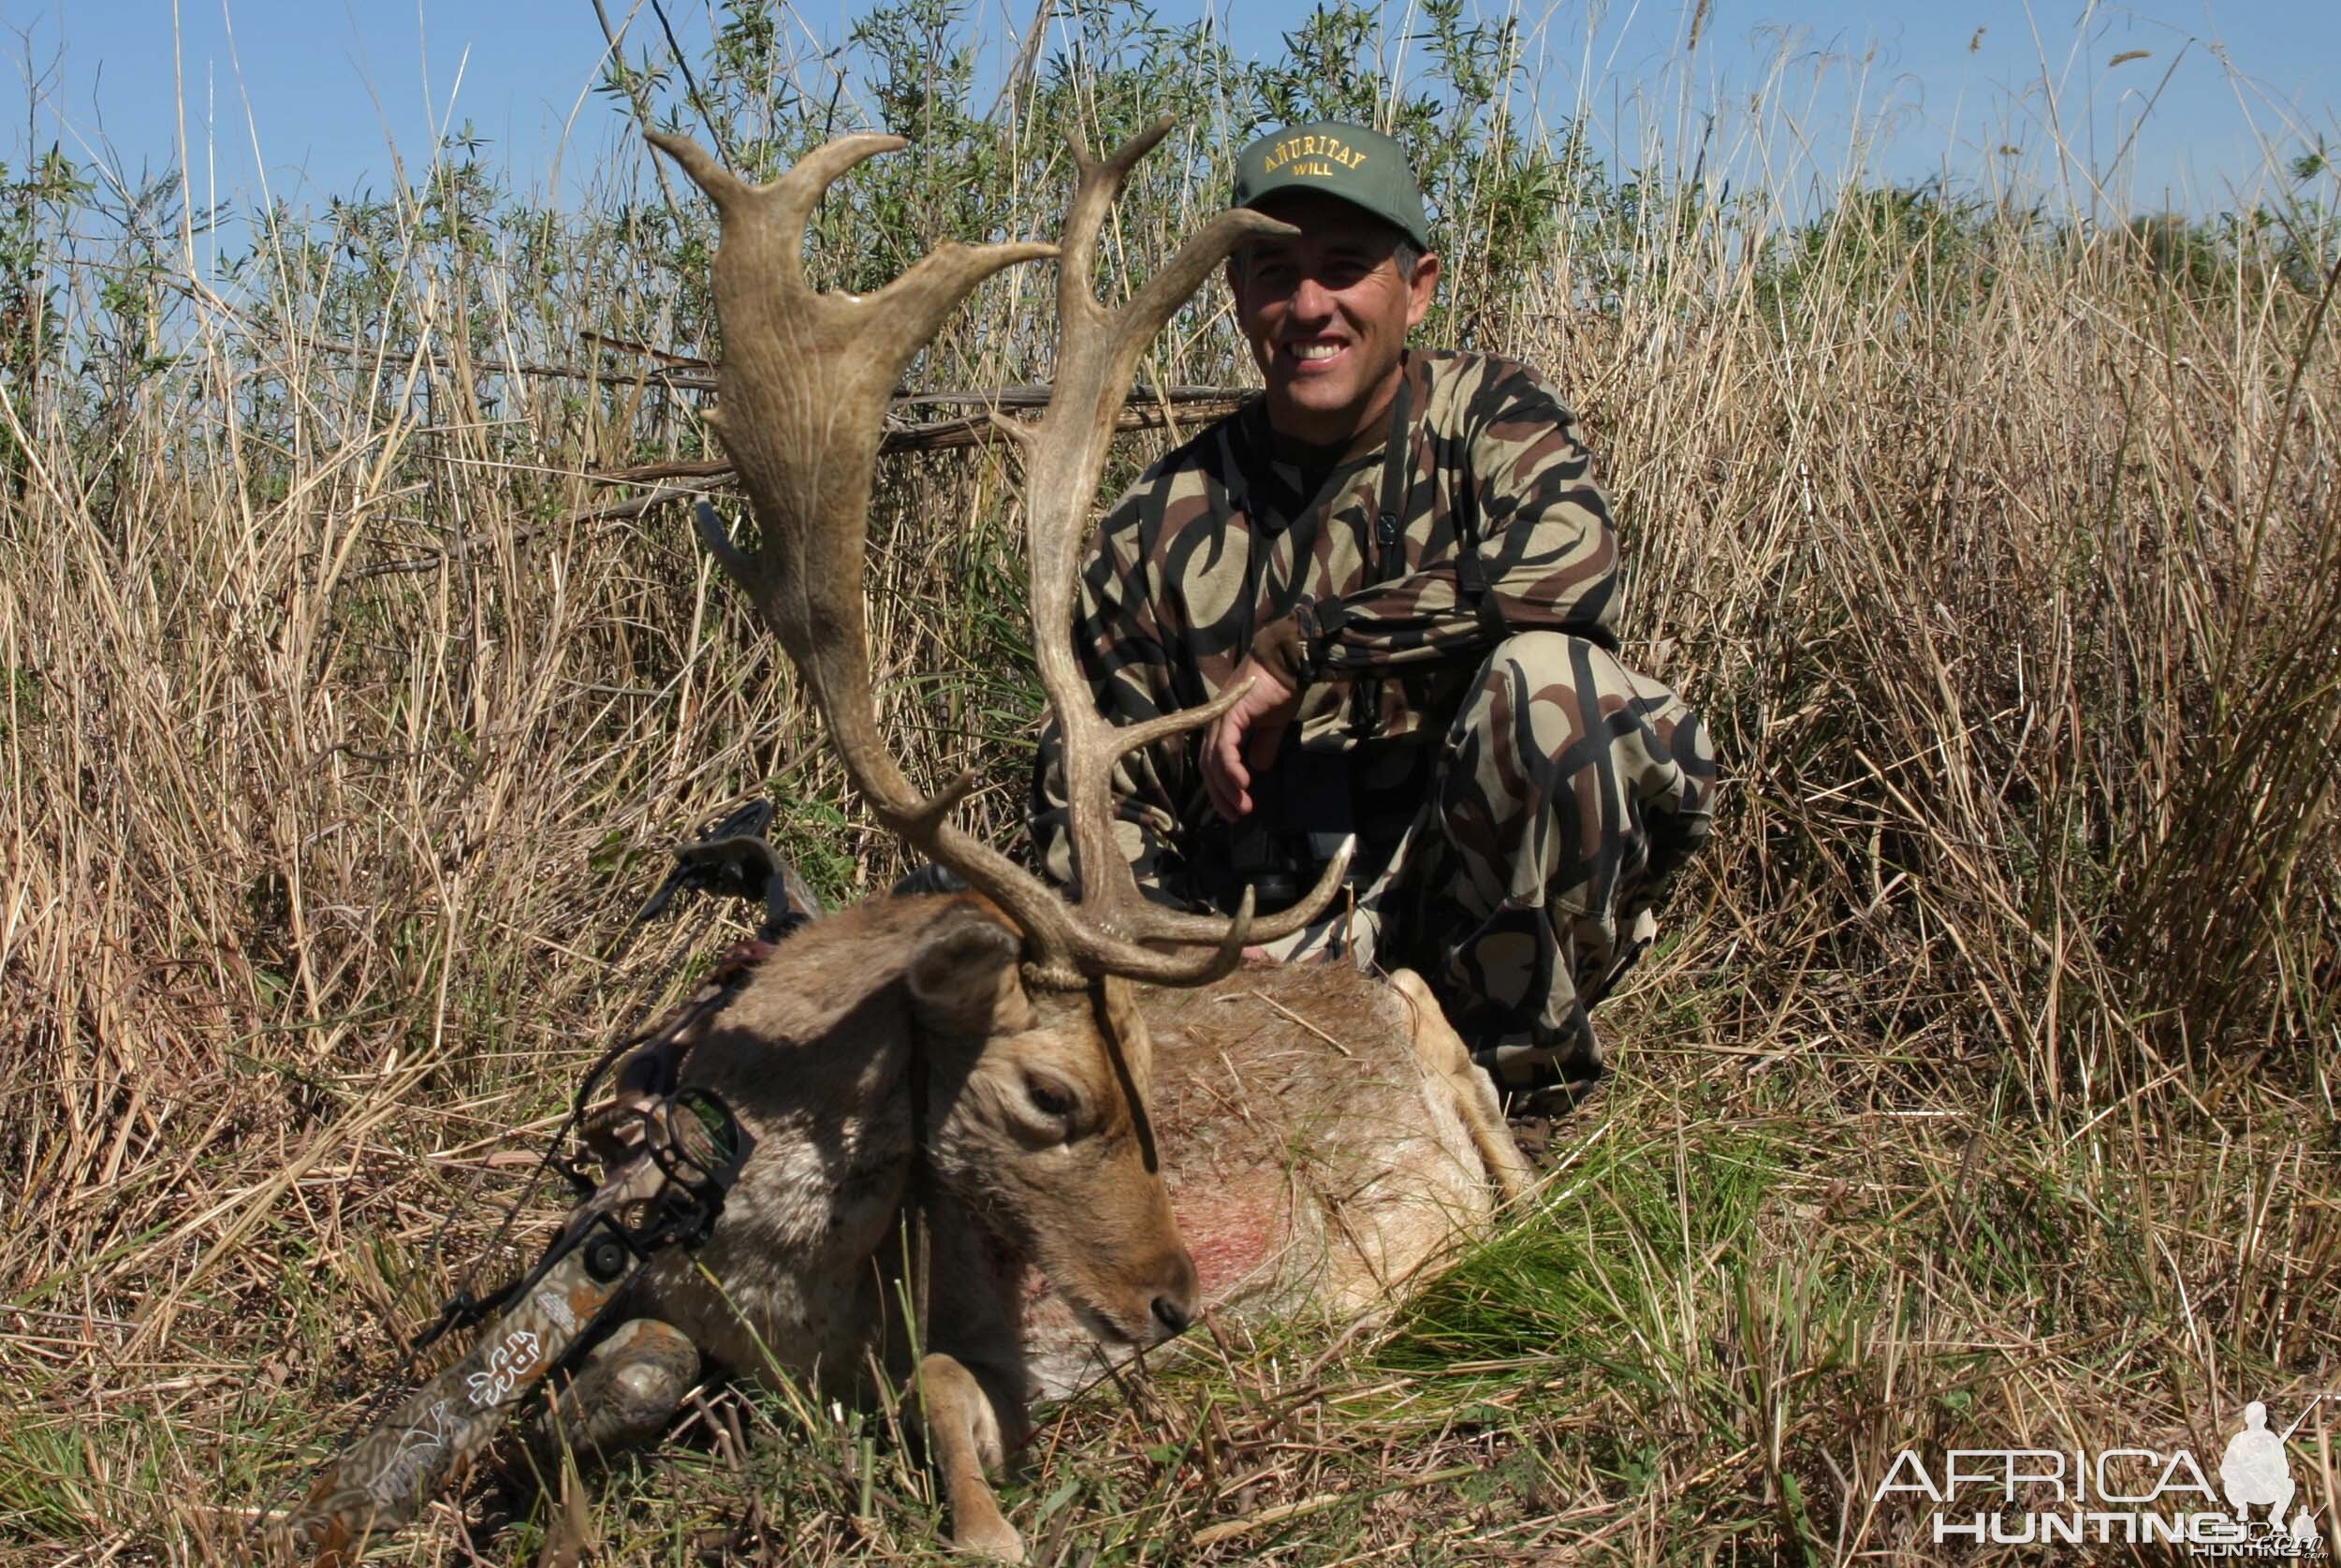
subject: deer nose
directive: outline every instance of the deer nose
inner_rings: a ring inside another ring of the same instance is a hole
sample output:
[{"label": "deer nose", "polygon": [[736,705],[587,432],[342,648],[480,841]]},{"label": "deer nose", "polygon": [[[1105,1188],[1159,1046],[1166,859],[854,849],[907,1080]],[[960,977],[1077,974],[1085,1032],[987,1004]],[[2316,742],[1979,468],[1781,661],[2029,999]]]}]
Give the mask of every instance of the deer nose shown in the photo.
[{"label": "deer nose", "polygon": [[1192,1322],[1192,1314],[1187,1305],[1168,1296],[1156,1296],[1151,1302],[1152,1314],[1164,1328],[1167,1336],[1178,1336]]}]

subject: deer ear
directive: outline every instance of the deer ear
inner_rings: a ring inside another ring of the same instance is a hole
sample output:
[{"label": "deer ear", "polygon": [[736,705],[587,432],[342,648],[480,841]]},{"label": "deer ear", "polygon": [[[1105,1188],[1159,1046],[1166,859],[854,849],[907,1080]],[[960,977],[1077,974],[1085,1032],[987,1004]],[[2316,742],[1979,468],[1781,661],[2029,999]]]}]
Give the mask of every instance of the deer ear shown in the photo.
[{"label": "deer ear", "polygon": [[1034,1012],[1019,979],[1020,941],[1015,933],[977,909],[962,907],[942,916],[918,936],[906,973],[907,990],[919,1025],[932,1033],[959,1036],[984,1036],[1018,1032],[1031,1027]]}]

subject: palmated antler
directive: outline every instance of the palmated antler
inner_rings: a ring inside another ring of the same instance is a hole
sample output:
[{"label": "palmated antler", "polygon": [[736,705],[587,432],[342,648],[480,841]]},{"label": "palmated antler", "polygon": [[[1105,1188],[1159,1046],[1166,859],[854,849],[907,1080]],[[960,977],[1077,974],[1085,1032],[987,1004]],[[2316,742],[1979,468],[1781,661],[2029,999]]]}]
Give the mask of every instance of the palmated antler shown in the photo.
[{"label": "palmated antler", "polygon": [[[1237,687],[1209,705],[1119,730],[1099,716],[1073,655],[1071,597],[1092,500],[1135,359],[1172,313],[1244,237],[1282,228],[1254,212],[1222,213],[1123,309],[1108,313],[1090,296],[1089,269],[1097,231],[1128,170],[1169,128],[1166,119],[1102,163],[1075,150],[1082,174],[1063,241],[1058,378],[1047,413],[1037,427],[1011,426],[1025,446],[1035,647],[1045,688],[1063,734],[1076,874],[1085,892],[1077,913],[1039,879],[946,820],[973,780],[965,773],[930,799],[918,792],[882,744],[871,697],[862,590],[869,505],[884,414],[908,361],[983,278],[1016,262],[1061,254],[1049,244],[943,245],[873,296],[812,290],[800,263],[804,231],[815,202],[848,168],[906,143],[896,136],[849,135],[814,151],[770,185],[747,184],[687,138],[652,131],[650,140],[678,162],[717,206],[723,232],[712,272],[724,348],[712,422],[733,459],[758,523],[755,548],[740,549],[703,507],[702,531],[719,562],[751,596],[806,680],[847,770],[883,825],[998,903],[1024,931],[1029,970],[1039,983],[1074,989],[1108,975],[1168,984],[1195,984],[1232,969],[1246,944],[1295,930],[1328,904],[1345,868],[1345,856],[1299,906],[1255,929],[1248,893],[1233,922],[1175,915],[1147,906],[1112,836],[1111,767],[1127,750],[1211,721],[1242,695]],[[1202,956],[1165,954],[1141,945],[1147,940],[1216,944]]]}]

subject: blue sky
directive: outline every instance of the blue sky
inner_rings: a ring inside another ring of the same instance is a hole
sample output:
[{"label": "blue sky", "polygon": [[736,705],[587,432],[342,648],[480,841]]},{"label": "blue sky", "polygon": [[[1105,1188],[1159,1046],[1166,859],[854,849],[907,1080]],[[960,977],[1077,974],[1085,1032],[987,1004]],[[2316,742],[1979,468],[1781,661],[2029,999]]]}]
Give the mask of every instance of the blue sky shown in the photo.
[{"label": "blue sky", "polygon": [[[1710,0],[1696,51],[1685,48],[1697,0],[1516,0],[1543,113],[1583,118],[1601,151],[1622,162],[1690,143],[1708,106],[1726,108],[1716,156],[1756,157],[1736,128],[1751,103],[1794,117],[1764,139],[1764,164],[1774,178],[1826,183],[1849,159],[1891,179],[1939,173],[1985,184],[2017,170],[2053,184],[2113,171],[2113,206],[2218,212],[2268,169],[2322,138],[2341,154],[2341,124],[2330,83],[2341,78],[2341,0],[2232,0],[2129,7],[1995,0],[1858,5],[1843,0]],[[197,197],[246,201],[266,193],[303,202],[389,184],[392,148],[411,165],[428,153],[435,125],[471,121],[526,187],[574,189],[582,173],[635,152],[609,100],[588,93],[603,46],[591,0],[416,0],[309,4],[291,0],[0,0],[0,50],[9,56],[0,92],[0,156],[58,140],[69,155],[134,175],[175,162],[183,121]],[[1255,3],[1234,7],[1227,36],[1239,54],[1274,57],[1306,7]],[[1032,13],[1032,0],[979,0],[973,24],[989,59],[1002,59]],[[808,49],[841,44],[857,10],[836,0],[803,0],[791,14]],[[709,37],[712,0],[666,0],[687,50]],[[1165,21],[1201,16],[1207,0],[1160,0]],[[657,23],[642,6],[630,42],[655,42]],[[1393,0],[1385,23],[1394,39],[1406,30],[1404,0]],[[1504,15],[1504,0],[1475,0],[1484,15]],[[604,0],[622,21],[635,0]]]}]

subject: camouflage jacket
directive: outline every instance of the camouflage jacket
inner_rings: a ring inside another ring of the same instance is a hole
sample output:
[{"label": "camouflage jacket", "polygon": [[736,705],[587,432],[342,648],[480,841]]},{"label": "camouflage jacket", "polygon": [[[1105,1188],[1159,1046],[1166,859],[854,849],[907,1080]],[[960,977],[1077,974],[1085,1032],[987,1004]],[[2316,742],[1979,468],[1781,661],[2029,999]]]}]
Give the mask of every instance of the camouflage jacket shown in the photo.
[{"label": "camouflage jacket", "polygon": [[[1531,629],[1565,630],[1614,648],[1617,593],[1615,531],[1576,418],[1536,370],[1516,361],[1463,353],[1409,351],[1390,426],[1405,417],[1400,462],[1390,463],[1389,425],[1309,467],[1274,435],[1257,399],[1150,465],[1105,518],[1084,565],[1074,642],[1105,714],[1122,725],[1208,701],[1251,652],[1302,691],[1291,744],[1311,753],[1425,749],[1439,739],[1479,665],[1504,636]],[[1115,779],[1123,846],[1147,882],[1192,853],[1192,834],[1215,821],[1196,763],[1199,731],[1127,757]],[[1033,784],[1033,834],[1042,865],[1061,881],[1070,874],[1054,725],[1044,736]]]}]

